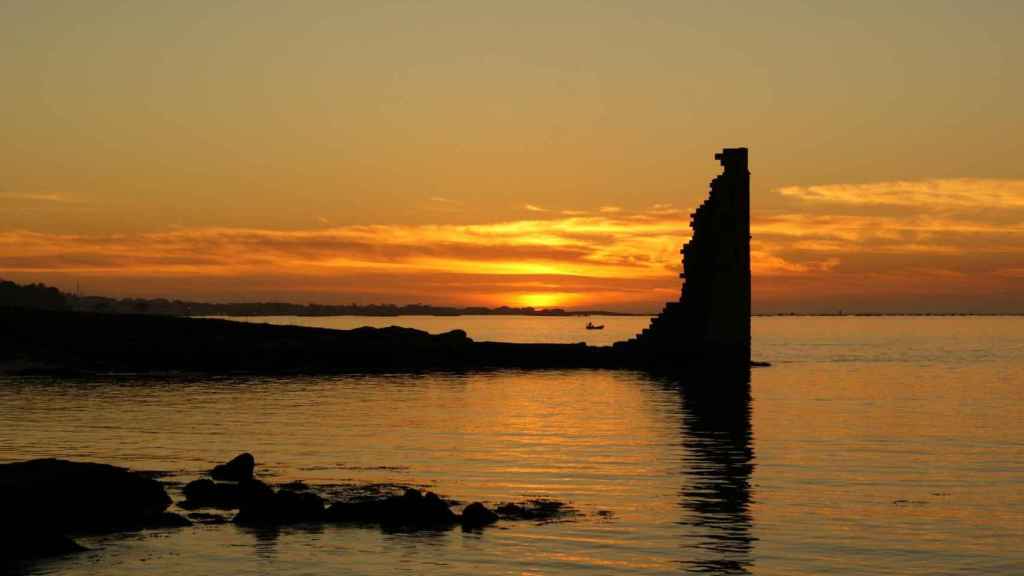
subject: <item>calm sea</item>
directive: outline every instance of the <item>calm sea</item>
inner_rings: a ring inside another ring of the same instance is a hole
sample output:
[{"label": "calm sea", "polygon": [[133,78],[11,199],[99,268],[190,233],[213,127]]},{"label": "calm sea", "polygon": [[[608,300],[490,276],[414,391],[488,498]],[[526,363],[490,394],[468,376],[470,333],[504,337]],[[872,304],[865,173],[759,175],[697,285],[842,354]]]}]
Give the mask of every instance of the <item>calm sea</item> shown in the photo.
[{"label": "calm sea", "polygon": [[[55,455],[172,472],[171,481],[186,481],[243,450],[255,453],[259,474],[269,482],[300,480],[316,485],[386,482],[421,485],[448,497],[492,503],[543,496],[569,502],[577,513],[552,524],[506,523],[479,533],[452,531],[394,534],[366,528],[309,526],[257,532],[226,524],[80,540],[95,551],[36,565],[37,574],[597,574],[601,573],[824,574],[1023,574],[1024,565],[1024,317],[754,318],[754,357],[774,365],[753,371],[749,398],[735,395],[718,403],[677,384],[632,372],[559,371],[270,378],[143,379],[126,377],[76,381],[0,379],[0,462]],[[339,327],[398,324],[439,331],[463,327],[474,339],[606,343],[638,331],[647,318],[589,318],[606,330],[584,331],[585,318],[488,317],[278,318],[272,321]],[[715,378],[685,382],[690,387],[715,387]]]}]

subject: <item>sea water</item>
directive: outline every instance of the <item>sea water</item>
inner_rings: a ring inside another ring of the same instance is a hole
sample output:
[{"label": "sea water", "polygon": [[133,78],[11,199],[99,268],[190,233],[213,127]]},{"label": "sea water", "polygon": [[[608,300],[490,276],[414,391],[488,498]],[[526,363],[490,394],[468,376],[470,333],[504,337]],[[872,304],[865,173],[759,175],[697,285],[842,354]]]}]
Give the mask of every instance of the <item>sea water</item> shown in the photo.
[{"label": "sea water", "polygon": [[[258,531],[225,523],[78,539],[90,552],[36,563],[27,570],[33,574],[662,574],[1024,574],[1024,317],[761,317],[753,319],[753,356],[773,366],[753,369],[748,396],[705,394],[725,384],[712,375],[676,383],[630,371],[572,370],[353,375],[321,377],[155,378],[123,376],[76,380],[6,377],[0,381],[0,462],[52,456],[168,472],[169,492],[180,501],[180,485],[244,450],[256,455],[258,476],[271,484],[296,480],[323,487],[380,482],[417,486],[463,502],[495,503],[545,497],[569,503],[572,513],[550,522],[505,522],[478,532],[450,530],[390,534],[375,528],[313,525]],[[462,327],[476,340],[588,342],[602,345],[637,332],[647,317],[489,317],[305,318],[246,319],[345,328],[363,325],[405,325],[437,332]],[[587,320],[607,326],[604,331],[585,331]]]}]

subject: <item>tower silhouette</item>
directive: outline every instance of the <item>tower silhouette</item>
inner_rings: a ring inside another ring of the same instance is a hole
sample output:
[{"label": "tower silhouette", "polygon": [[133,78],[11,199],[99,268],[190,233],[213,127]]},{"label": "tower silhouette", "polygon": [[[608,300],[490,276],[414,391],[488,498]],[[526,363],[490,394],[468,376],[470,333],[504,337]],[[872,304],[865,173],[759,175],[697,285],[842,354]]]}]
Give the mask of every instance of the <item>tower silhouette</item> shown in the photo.
[{"label": "tower silhouette", "polygon": [[679,301],[667,303],[663,311],[651,321],[650,325],[633,339],[615,345],[638,363],[653,370],[676,371],[695,364],[748,367],[750,360],[751,273],[750,268],[750,178],[747,148],[727,148],[714,155],[723,167],[723,172],[712,180],[708,197],[691,215],[692,237],[681,249],[683,270],[680,276],[683,282]]}]

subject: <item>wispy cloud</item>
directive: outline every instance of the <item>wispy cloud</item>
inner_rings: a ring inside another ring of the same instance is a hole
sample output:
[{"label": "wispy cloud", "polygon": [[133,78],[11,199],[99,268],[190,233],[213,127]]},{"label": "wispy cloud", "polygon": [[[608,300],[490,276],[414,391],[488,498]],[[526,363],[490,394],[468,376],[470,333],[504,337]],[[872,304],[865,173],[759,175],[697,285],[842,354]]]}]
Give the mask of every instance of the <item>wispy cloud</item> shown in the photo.
[{"label": "wispy cloud", "polygon": [[784,196],[815,203],[909,207],[926,210],[938,208],[1024,208],[1024,180],[959,178],[955,179],[937,179],[913,181],[891,181],[857,184],[839,184],[783,187],[778,190]]},{"label": "wispy cloud", "polygon": [[493,304],[517,302],[515,294],[559,293],[560,302],[615,302],[663,300],[679,289],[672,280],[672,268],[664,263],[676,257],[682,223],[653,220],[641,214],[616,217],[572,217],[547,220],[521,220],[479,225],[396,225],[348,226],[309,230],[280,230],[225,228],[175,229],[158,233],[119,235],[71,235],[18,231],[0,232],[0,273],[39,278],[94,278],[108,282],[120,279],[121,285],[162,283],[178,293],[185,284],[192,290],[236,280],[234,291],[272,287],[280,293],[334,279],[328,290],[345,298],[381,294],[393,299],[471,302]]},{"label": "wispy cloud", "polygon": [[74,203],[74,199],[66,195],[50,193],[0,193],[0,200],[52,203]]},{"label": "wispy cloud", "polygon": [[539,206],[532,204],[525,204],[524,207],[525,210],[533,212],[547,212],[548,210]]},{"label": "wispy cloud", "polygon": [[454,200],[443,197],[438,196],[434,196],[429,198],[430,201],[438,203],[456,206],[462,205],[462,203]]},{"label": "wispy cloud", "polygon": [[461,213],[465,210],[463,202],[441,196],[431,196],[421,203],[421,207],[424,211],[439,215],[449,215]]}]

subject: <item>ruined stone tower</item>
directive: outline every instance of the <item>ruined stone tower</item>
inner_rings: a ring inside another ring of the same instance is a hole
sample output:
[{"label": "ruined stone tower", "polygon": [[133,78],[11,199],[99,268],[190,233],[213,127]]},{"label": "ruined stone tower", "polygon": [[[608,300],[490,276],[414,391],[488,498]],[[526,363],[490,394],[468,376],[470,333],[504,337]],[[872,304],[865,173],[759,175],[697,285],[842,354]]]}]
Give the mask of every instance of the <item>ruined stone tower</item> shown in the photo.
[{"label": "ruined stone tower", "polygon": [[651,321],[651,325],[635,338],[615,346],[641,364],[653,369],[676,370],[687,366],[720,364],[748,367],[750,359],[750,317],[751,305],[750,228],[748,152],[747,148],[728,148],[715,155],[724,171],[711,181],[709,197],[691,214],[692,237],[682,248],[683,284],[679,301],[668,303],[662,313]]}]

